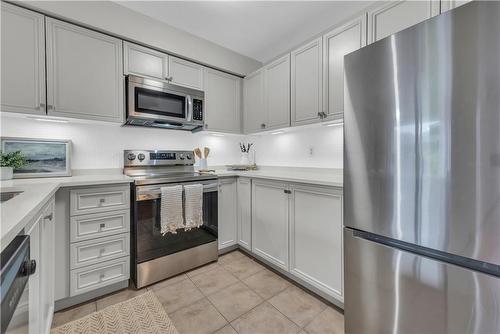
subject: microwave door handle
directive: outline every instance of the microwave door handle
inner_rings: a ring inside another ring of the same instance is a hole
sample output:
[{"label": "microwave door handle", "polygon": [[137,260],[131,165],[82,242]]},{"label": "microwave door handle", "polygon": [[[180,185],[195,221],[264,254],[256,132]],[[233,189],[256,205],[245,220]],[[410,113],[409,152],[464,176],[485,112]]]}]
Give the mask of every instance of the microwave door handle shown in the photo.
[{"label": "microwave door handle", "polygon": [[187,115],[186,119],[189,121],[192,121],[193,117],[193,100],[191,96],[189,95],[186,96],[187,104]]}]

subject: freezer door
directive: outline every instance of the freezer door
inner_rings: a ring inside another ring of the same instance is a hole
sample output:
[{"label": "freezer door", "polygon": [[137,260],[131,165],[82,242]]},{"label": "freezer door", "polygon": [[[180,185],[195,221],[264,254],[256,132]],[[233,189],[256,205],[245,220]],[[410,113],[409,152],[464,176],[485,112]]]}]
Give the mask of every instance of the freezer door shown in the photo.
[{"label": "freezer door", "polygon": [[345,154],[344,163],[345,225],[361,230],[494,264],[500,264],[500,102],[500,1],[474,1],[465,5],[356,51],[345,57]]},{"label": "freezer door", "polygon": [[393,248],[354,236],[352,230],[344,228],[344,238],[346,262],[345,269],[345,321],[346,333],[351,334],[403,333],[428,334],[500,334],[500,278],[476,272]]}]

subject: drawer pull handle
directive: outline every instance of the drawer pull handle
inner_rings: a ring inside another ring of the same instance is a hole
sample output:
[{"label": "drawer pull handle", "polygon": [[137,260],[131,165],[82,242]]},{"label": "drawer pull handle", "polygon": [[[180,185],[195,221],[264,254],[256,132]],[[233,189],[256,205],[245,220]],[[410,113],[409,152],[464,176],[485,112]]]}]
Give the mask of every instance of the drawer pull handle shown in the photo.
[{"label": "drawer pull handle", "polygon": [[51,214],[45,216],[44,219],[45,220],[47,220],[52,221],[53,217],[53,213],[49,213]]},{"label": "drawer pull handle", "polygon": [[101,230],[105,228],[106,227],[105,223],[101,223],[100,226],[100,228]]},{"label": "drawer pull handle", "polygon": [[100,281],[103,281],[105,279],[105,275],[106,274],[102,273],[100,275]]},{"label": "drawer pull handle", "polygon": [[101,204],[105,203],[105,198],[100,198],[100,202]]}]

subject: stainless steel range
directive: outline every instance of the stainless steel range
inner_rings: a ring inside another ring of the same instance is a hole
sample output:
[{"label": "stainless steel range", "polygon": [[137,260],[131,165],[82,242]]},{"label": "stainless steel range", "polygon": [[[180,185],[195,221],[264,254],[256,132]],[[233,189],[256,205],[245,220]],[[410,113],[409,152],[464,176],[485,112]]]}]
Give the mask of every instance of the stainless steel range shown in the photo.
[{"label": "stainless steel range", "polygon": [[[132,271],[131,275],[136,287],[140,288],[199,266],[209,262],[217,260],[218,254],[217,240],[218,228],[218,181],[216,176],[197,173],[194,168],[194,155],[191,151],[135,150],[124,150],[124,174],[134,178],[131,191],[132,203],[131,243],[132,261]],[[176,234],[169,233],[164,235],[160,234],[161,226],[160,218],[161,198],[161,188],[165,186],[193,184],[198,183],[203,185],[203,225],[199,228],[192,229],[188,231],[178,230]]]}]

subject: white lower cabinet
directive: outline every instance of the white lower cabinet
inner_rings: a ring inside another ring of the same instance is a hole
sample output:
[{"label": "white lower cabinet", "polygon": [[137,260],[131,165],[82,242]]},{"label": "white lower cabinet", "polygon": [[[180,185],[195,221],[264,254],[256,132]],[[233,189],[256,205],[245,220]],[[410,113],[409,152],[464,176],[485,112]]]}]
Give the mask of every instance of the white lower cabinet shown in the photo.
[{"label": "white lower cabinet", "polygon": [[342,191],[331,188],[324,188],[319,186],[303,185],[291,185],[290,215],[290,273],[307,282],[318,289],[343,301],[343,256],[342,227],[343,223],[342,214]]},{"label": "white lower cabinet", "polygon": [[74,296],[116,283],[128,279],[130,272],[130,257],[123,257],[121,258],[77,269],[71,271],[70,278],[71,282],[70,287],[71,285],[70,295]]},{"label": "white lower cabinet", "polygon": [[29,334],[49,333],[50,331],[54,309],[54,213],[54,200],[52,199],[36,216],[34,222],[26,227],[26,234],[30,236],[30,258],[36,261],[37,265],[34,274],[30,276],[28,285],[29,297]]},{"label": "white lower cabinet", "polygon": [[288,270],[288,199],[288,185],[282,182],[257,180],[253,180],[252,185],[252,252],[260,256],[284,270]]},{"label": "white lower cabinet", "polygon": [[[40,270],[36,270],[29,278],[28,288],[29,294],[29,334],[38,334],[42,328],[40,306],[41,300],[39,290],[40,292]],[[40,217],[25,233],[30,236],[30,259],[36,261],[38,266],[41,262],[41,240],[40,229],[41,231]]]},{"label": "white lower cabinet", "polygon": [[275,267],[288,272],[290,277],[307,286],[325,297],[342,303],[344,299],[343,290],[343,196],[342,189],[332,187],[239,177],[237,181],[238,205],[238,245],[250,251],[255,255]]},{"label": "white lower cabinet", "polygon": [[250,251],[251,251],[252,247],[252,240],[251,242],[252,235],[251,204],[252,198],[251,179],[239,177],[237,183],[237,217],[238,223],[237,232],[238,236],[237,243],[242,247]]},{"label": "white lower cabinet", "polygon": [[123,287],[128,281],[130,274],[130,184],[103,184],[99,185],[58,189],[55,200],[57,223],[56,229],[55,256],[56,260],[55,275],[55,291],[56,309],[60,310],[94,298],[100,294],[107,294]]},{"label": "white lower cabinet", "polygon": [[238,218],[237,211],[237,183],[235,178],[219,179],[218,206],[218,248],[221,249],[237,244],[237,222]]}]

